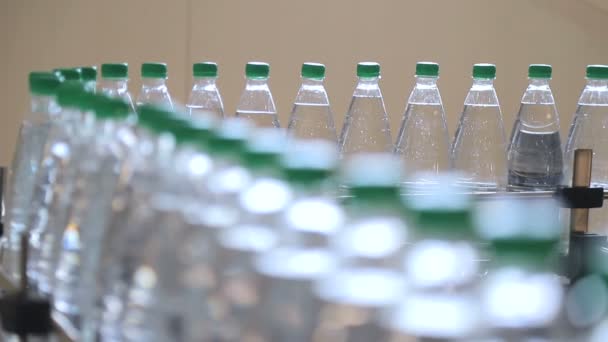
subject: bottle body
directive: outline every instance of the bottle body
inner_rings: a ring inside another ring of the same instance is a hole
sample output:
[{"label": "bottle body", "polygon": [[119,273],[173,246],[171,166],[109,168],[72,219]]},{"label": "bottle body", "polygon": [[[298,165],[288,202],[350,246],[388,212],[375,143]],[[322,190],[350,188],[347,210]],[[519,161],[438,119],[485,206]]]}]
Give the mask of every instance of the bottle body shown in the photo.
[{"label": "bottle body", "polygon": [[463,110],[451,149],[451,155],[450,160],[452,168],[458,171],[462,174],[458,182],[462,186],[473,191],[499,191],[504,190],[507,181],[506,142],[501,111],[493,85],[493,80],[487,79],[474,79],[473,85],[466,98]]},{"label": "bottle body", "polygon": [[161,78],[142,78],[142,87],[139,95],[137,99],[137,105],[138,107],[144,104],[153,104],[173,109],[173,103],[166,84],[166,80]]},{"label": "bottle body", "polygon": [[193,87],[189,96],[187,106],[189,114],[194,117],[201,115],[201,112],[210,113],[217,118],[223,118],[224,112],[223,102],[216,85],[216,78],[208,77],[197,77],[195,79]]},{"label": "bottle body", "polygon": [[128,79],[103,79],[100,83],[99,92],[108,96],[113,97],[120,98],[129,104],[130,108],[135,112],[135,108],[132,97],[128,89]]},{"label": "bottle body", "polygon": [[322,139],[336,142],[337,138],[333,116],[331,111],[328,97],[322,80],[303,78],[302,83],[295,100],[290,116],[288,128],[289,133],[293,136],[300,139]]},{"label": "bottle body", "polygon": [[251,122],[257,127],[280,127],[280,125],[274,101],[272,95],[268,86],[267,79],[257,79],[247,78],[245,89],[240,98],[235,115],[237,117],[246,119]]},{"label": "bottle body", "polygon": [[389,122],[381,92],[378,85],[379,77],[371,78],[360,78],[354,93],[347,112],[341,134],[340,143],[339,142],[342,158],[347,157],[353,154],[362,153],[389,152],[393,152],[393,143],[391,137]]},{"label": "bottle body", "polygon": [[52,97],[45,97],[33,96],[31,112],[22,123],[19,132],[16,148],[8,175],[7,208],[7,213],[4,237],[3,266],[13,280],[18,280],[18,273],[20,234],[28,229],[28,221],[30,210],[30,204],[45,145],[48,138],[52,117],[56,116],[59,108]]},{"label": "bottle body", "polygon": [[416,186],[414,184],[423,185],[426,180],[413,176],[422,172],[433,174],[445,171],[449,168],[449,141],[445,113],[436,83],[437,78],[431,77],[417,77],[417,82],[411,94],[410,94],[395,148],[395,153],[399,155],[404,163],[405,177],[407,183]]},{"label": "bottle body", "polygon": [[[606,127],[608,127],[608,81],[590,79],[587,85],[581,94],[570,130],[564,154],[564,184],[571,185],[572,181],[572,165],[576,149],[593,149],[593,160],[591,174],[591,186],[608,188],[608,141],[608,137]],[[589,211],[589,232],[604,234],[608,231],[608,208],[599,208]]]},{"label": "bottle body", "polygon": [[539,79],[531,79],[531,82],[523,97],[518,115],[513,128],[508,154],[508,185],[510,190],[551,190],[562,183],[563,161],[559,128],[559,119],[552,94],[547,80]]}]

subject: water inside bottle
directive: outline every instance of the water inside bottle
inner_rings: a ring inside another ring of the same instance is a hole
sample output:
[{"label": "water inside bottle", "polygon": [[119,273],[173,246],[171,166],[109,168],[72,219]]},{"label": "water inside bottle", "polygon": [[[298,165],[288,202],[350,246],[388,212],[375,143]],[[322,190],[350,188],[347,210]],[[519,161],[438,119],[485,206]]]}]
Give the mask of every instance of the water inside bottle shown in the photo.
[{"label": "water inside bottle", "polygon": [[364,152],[393,152],[393,143],[391,139],[389,123],[388,118],[385,112],[382,98],[375,96],[359,96],[355,95],[352,100],[349,108],[341,139],[341,153],[348,154]]},{"label": "water inside bottle", "polygon": [[280,126],[277,115],[276,113],[267,112],[259,111],[247,111],[237,110],[235,116],[236,117],[243,118],[248,120],[253,123],[257,127],[274,127],[279,128]]},{"label": "water inside bottle", "polygon": [[291,134],[297,138],[306,139],[323,139],[332,141],[336,141],[336,132],[329,105],[323,104],[295,103],[292,112],[288,128]]}]

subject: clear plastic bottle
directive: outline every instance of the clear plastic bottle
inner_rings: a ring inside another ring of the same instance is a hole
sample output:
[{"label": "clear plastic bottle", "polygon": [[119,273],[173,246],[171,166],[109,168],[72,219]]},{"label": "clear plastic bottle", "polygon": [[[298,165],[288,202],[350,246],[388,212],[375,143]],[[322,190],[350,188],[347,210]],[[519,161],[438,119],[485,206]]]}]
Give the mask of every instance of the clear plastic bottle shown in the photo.
[{"label": "clear plastic bottle", "polygon": [[485,337],[494,341],[554,341],[579,340],[575,339],[558,338],[560,331],[564,331],[563,308],[564,286],[559,273],[558,249],[561,229],[558,217],[555,213],[559,208],[557,201],[551,199],[518,201],[502,199],[480,203],[476,211],[476,226],[480,236],[491,244],[491,267],[488,273],[483,279],[479,291],[480,305],[485,330],[490,336]]},{"label": "clear plastic bottle", "polygon": [[409,97],[395,149],[395,153],[400,155],[404,163],[406,186],[418,188],[423,186],[428,180],[411,178],[414,174],[431,173],[437,173],[448,170],[449,164],[449,141],[445,113],[437,84],[439,72],[439,64],[430,62],[419,62],[416,66],[416,84]]},{"label": "clear plastic bottle", "polygon": [[143,63],[141,67],[142,86],[137,101],[137,105],[138,107],[144,104],[154,104],[172,109],[173,105],[172,98],[169,93],[166,83],[167,75],[167,67],[165,63]]},{"label": "clear plastic bottle", "polygon": [[214,114],[213,115],[218,118],[223,118],[224,114],[224,108],[221,96],[216,85],[218,74],[218,68],[216,63],[212,62],[193,63],[193,71],[194,83],[186,106],[188,107],[189,114],[194,117],[202,115],[202,112]]},{"label": "clear plastic bottle", "polygon": [[117,187],[123,162],[129,150],[135,142],[135,137],[128,119],[131,112],[128,104],[120,99],[111,99],[104,96],[97,96],[92,98],[95,116],[96,135],[85,153],[90,157],[79,162],[75,183],[77,183],[71,198],[72,203],[67,223],[62,232],[61,242],[58,246],[53,297],[55,309],[73,320],[79,319],[83,310],[89,310],[92,305],[93,289],[100,251],[100,242],[104,236],[110,215],[113,195]]},{"label": "clear plastic bottle", "polygon": [[411,214],[414,237],[401,264],[405,272],[408,287],[398,304],[387,311],[387,324],[399,338],[417,338],[423,341],[472,341],[480,325],[476,288],[478,279],[479,259],[479,252],[476,245],[476,236],[473,224],[470,198],[455,185],[457,175],[447,174],[425,176],[433,180],[427,194],[407,197],[406,202]]},{"label": "clear plastic bottle", "polygon": [[559,119],[553,95],[549,86],[552,70],[551,65],[533,64],[529,66],[528,75],[530,82],[522,98],[520,109],[514,125],[508,152],[508,186],[510,190],[550,190],[562,184],[562,170],[563,166]]},{"label": "clear plastic bottle", "polygon": [[280,127],[274,101],[268,85],[268,80],[270,68],[269,64],[261,62],[249,62],[246,66],[246,81],[245,88],[238,103],[235,116],[249,120],[258,127]]},{"label": "clear plastic bottle", "polygon": [[[329,195],[337,185],[334,179],[337,163],[338,152],[335,143],[325,140],[293,141],[282,157],[282,164],[285,169],[285,178],[293,189],[294,199],[284,211],[278,225],[275,229],[278,241],[276,247],[262,252],[255,258],[254,265],[261,278],[260,295],[255,323],[249,336],[256,334],[268,340],[283,341],[312,341],[318,317],[320,306],[311,289],[315,281],[328,275],[334,268],[336,261],[335,256],[329,245],[329,241],[342,228],[344,221],[344,212],[333,196]],[[285,315],[286,311],[292,314]]]},{"label": "clear plastic bottle", "polygon": [[51,122],[60,110],[54,98],[60,83],[60,78],[52,73],[38,72],[32,72],[29,76],[29,84],[31,100],[30,112],[22,121],[10,170],[8,174],[8,185],[6,206],[7,212],[5,231],[3,237],[3,250],[2,263],[4,271],[14,280],[18,280],[19,274],[20,235],[28,229],[28,221],[32,196],[35,186],[36,177],[39,170],[45,144],[48,138]]},{"label": "clear plastic bottle", "polygon": [[301,70],[302,84],[297,94],[291,114],[288,129],[289,133],[293,136],[300,139],[325,139],[330,141],[337,142],[336,131],[328,97],[323,82],[325,75],[325,65],[316,63],[304,63]]},{"label": "clear plastic bottle", "polygon": [[97,67],[95,66],[85,66],[79,68],[81,71],[82,79],[85,89],[86,90],[90,92],[95,93],[96,92],[97,84]]},{"label": "clear plastic bottle", "polygon": [[315,341],[334,341],[337,336],[341,336],[343,341],[387,341],[389,336],[381,324],[381,315],[384,310],[396,304],[404,293],[406,284],[401,267],[410,232],[404,218],[404,209],[400,199],[401,161],[392,154],[361,154],[352,158],[346,164],[344,177],[353,196],[345,204],[346,220],[343,227],[335,234],[331,242],[331,246],[337,258],[337,268],[316,282],[314,290],[321,303],[316,330]]},{"label": "clear plastic bottle", "polygon": [[358,153],[392,152],[394,148],[393,142],[391,136],[389,123],[382,96],[378,83],[380,78],[380,64],[372,62],[362,62],[357,65],[357,70],[358,82],[353,95],[343,126],[339,143],[341,152],[343,158]]},{"label": "clear plastic bottle", "polygon": [[128,84],[129,80],[128,75],[128,63],[105,63],[101,65],[101,71],[102,79],[99,88],[99,92],[108,96],[120,98],[127,102],[131,108],[132,111],[135,111],[135,107],[133,103],[132,97],[128,89]]},{"label": "clear plastic bottle", "polygon": [[451,167],[461,173],[460,185],[473,191],[491,192],[504,190],[507,182],[506,143],[502,116],[497,96],[493,84],[496,73],[496,67],[492,64],[475,64],[473,68],[473,85],[466,97],[463,110],[451,149]]},{"label": "clear plastic bottle", "polygon": [[[572,167],[574,159],[574,153],[576,149],[593,149],[593,162],[591,176],[591,186],[608,188],[608,65],[589,65],[586,70],[587,78],[587,83],[579,99],[576,112],[570,130],[567,144],[565,148],[564,158],[565,165],[564,181],[568,186],[572,181]],[[589,232],[604,235],[608,234],[608,208],[597,208],[589,211]]]}]

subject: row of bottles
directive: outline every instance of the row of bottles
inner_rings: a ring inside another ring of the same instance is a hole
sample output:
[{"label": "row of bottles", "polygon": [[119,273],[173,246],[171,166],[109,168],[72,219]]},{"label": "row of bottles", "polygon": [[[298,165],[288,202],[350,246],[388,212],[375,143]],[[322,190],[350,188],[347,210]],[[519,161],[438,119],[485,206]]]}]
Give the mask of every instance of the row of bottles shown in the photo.
[{"label": "row of bottles", "polygon": [[[473,191],[528,190],[550,190],[561,184],[567,184],[571,176],[568,168],[574,148],[589,147],[579,135],[581,122],[577,118],[586,116],[586,111],[605,105],[603,97],[588,95],[605,89],[605,66],[589,66],[587,72],[589,82],[582,96],[563,157],[559,118],[549,83],[553,72],[550,65],[531,65],[528,74],[530,82],[522,98],[520,109],[512,131],[512,137],[507,144],[500,106],[493,84],[496,73],[495,65],[488,64],[476,64],[473,69],[473,84],[465,100],[464,107],[454,139],[450,142],[441,98],[437,85],[439,66],[435,63],[421,62],[416,65],[416,84],[409,97],[401,127],[394,144],[392,139],[387,115],[378,83],[381,67],[376,63],[360,63],[357,67],[358,82],[339,138],[337,134],[327,94],[323,85],[326,70],[322,64],[306,63],[302,66],[302,84],[297,94],[287,127],[294,137],[308,139],[319,138],[338,142],[343,156],[364,152],[394,152],[402,156],[409,176],[421,171],[437,172],[452,169],[462,172],[461,184]],[[246,84],[236,109],[236,116],[246,118],[261,127],[280,127],[276,107],[268,85],[269,64],[251,61],[246,67]],[[223,102],[215,83],[219,72],[215,63],[207,62],[193,64],[194,84],[186,106],[191,116],[201,111],[211,112],[218,117],[224,117]],[[164,82],[167,76],[166,65],[159,63],[143,63],[142,68],[143,86],[136,104],[153,103],[172,107],[173,103]],[[132,103],[127,87],[127,64],[103,64],[100,91],[112,96],[120,96]],[[409,186],[413,189],[426,186],[426,179],[411,179]]]},{"label": "row of bottles", "polygon": [[[420,176],[428,180],[427,194],[402,194],[403,162],[392,153],[360,153],[340,163],[337,145],[322,139],[291,139],[275,128],[254,128],[246,118],[215,119],[213,114],[201,112],[195,117],[143,103],[135,114],[127,101],[88,92],[82,83],[51,73],[33,73],[30,77],[33,117],[49,126],[40,146],[17,151],[15,160],[29,160],[32,167],[13,168],[13,194],[29,193],[27,202],[12,200],[8,203],[10,229],[3,242],[2,267],[17,281],[18,247],[14,240],[24,232],[30,233],[30,257],[26,272],[32,291],[52,297],[54,311],[68,318],[79,331],[81,341],[409,341],[413,340],[470,341],[586,341],[589,331],[568,330],[581,318],[572,314],[564,298],[568,295],[556,267],[561,226],[556,217],[557,203],[552,198],[517,201],[503,199],[477,204],[458,186],[458,174],[434,173]],[[344,185],[350,196],[338,199],[339,184]],[[18,147],[33,139],[30,135],[19,139]],[[17,217],[23,217],[22,225],[14,224]]]}]

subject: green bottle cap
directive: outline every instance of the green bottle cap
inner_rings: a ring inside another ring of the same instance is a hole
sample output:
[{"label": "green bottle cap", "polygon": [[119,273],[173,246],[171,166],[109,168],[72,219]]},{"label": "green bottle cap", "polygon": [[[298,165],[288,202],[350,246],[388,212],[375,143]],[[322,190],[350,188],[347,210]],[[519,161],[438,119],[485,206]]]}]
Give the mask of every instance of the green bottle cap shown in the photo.
[{"label": "green bottle cap", "polygon": [[279,161],[281,155],[284,151],[286,143],[286,136],[284,130],[273,128],[257,128],[255,134],[248,137],[247,145],[243,157],[244,165],[250,169],[257,172],[276,173],[280,172],[280,165]]},{"label": "green bottle cap", "polygon": [[325,76],[325,65],[318,63],[304,63],[302,66],[301,72],[301,76],[304,78],[314,79],[319,80],[323,80]]},{"label": "green bottle cap", "polygon": [[222,158],[229,159],[239,163],[242,159],[242,156],[245,151],[246,142],[254,128],[248,120],[240,118],[226,118],[221,123],[216,133],[209,141],[211,153]]},{"label": "green bottle cap", "polygon": [[84,81],[96,81],[97,77],[97,67],[95,66],[87,66],[83,67],[80,67],[82,79]]},{"label": "green bottle cap", "polygon": [[480,64],[475,64],[473,67],[473,78],[490,79],[494,79],[496,76],[496,67],[494,64],[482,63],[478,63]]},{"label": "green bottle cap", "polygon": [[357,66],[357,76],[363,78],[372,78],[379,77],[380,75],[380,66],[378,63],[374,62],[360,62]]},{"label": "green bottle cap", "polygon": [[260,62],[249,62],[246,66],[246,72],[245,70],[246,76],[247,78],[258,79],[265,79],[269,77],[270,68],[268,63]]},{"label": "green bottle cap", "polygon": [[60,76],[66,81],[81,81],[82,79],[81,72],[79,68],[62,68],[60,69],[54,69],[53,72]]},{"label": "green bottle cap", "polygon": [[194,63],[193,66],[193,76],[196,77],[208,77],[213,78],[217,77],[218,73],[218,68],[216,63],[214,62],[203,62],[199,63]]},{"label": "green bottle cap", "polygon": [[160,78],[164,79],[167,78],[167,67],[165,63],[143,63],[141,69],[141,76],[144,78]]},{"label": "green bottle cap", "polygon": [[281,158],[281,164],[284,169],[287,180],[292,183],[305,184],[318,184],[326,181],[335,174],[338,164],[338,151],[334,143],[324,140],[295,140],[290,143]]},{"label": "green bottle cap", "polygon": [[96,101],[95,114],[98,119],[102,119],[119,120],[124,119],[128,117],[130,113],[130,107],[128,103],[121,99],[117,98],[112,98],[102,95],[95,95]]},{"label": "green bottle cap", "polygon": [[533,78],[550,79],[552,75],[552,66],[547,64],[531,64],[529,67],[528,72],[528,76],[529,78]]},{"label": "green bottle cap", "polygon": [[608,66],[606,65],[588,65],[586,70],[586,74],[587,78],[592,79],[608,79]]},{"label": "green bottle cap", "polygon": [[439,73],[439,67],[438,63],[430,62],[418,62],[416,65],[416,76],[429,77],[438,77]]},{"label": "green bottle cap", "polygon": [[109,79],[124,79],[128,78],[128,63],[105,63],[101,65],[101,70],[102,78]]},{"label": "green bottle cap", "polygon": [[80,81],[65,81],[59,87],[57,91],[57,101],[60,106],[65,107],[80,109],[83,105],[83,101],[86,92],[83,85]]},{"label": "green bottle cap", "polygon": [[61,83],[60,77],[53,73],[47,72],[30,72],[29,77],[29,88],[31,94],[51,96],[56,94],[59,87]]}]

